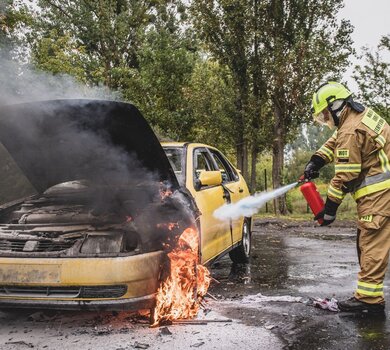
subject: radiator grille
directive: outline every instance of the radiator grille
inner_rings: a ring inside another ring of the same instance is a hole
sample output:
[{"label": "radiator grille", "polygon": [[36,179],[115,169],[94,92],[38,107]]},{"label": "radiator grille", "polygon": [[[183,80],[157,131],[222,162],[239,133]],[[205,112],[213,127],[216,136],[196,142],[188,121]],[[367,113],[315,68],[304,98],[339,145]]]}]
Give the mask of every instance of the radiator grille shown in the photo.
[{"label": "radiator grille", "polygon": [[0,296],[15,297],[26,297],[59,298],[78,298],[89,299],[112,298],[118,298],[123,296],[127,291],[127,285],[95,286],[85,286],[65,287],[39,286],[33,287],[0,285]]},{"label": "radiator grille", "polygon": [[[75,241],[73,240],[68,240],[59,242],[55,242],[50,240],[44,241],[37,241],[18,239],[0,239],[0,251],[17,252],[24,252],[22,251],[31,252],[56,252],[65,250],[70,248],[74,245]],[[37,242],[33,250],[29,249],[28,251],[24,249],[27,242]]]}]

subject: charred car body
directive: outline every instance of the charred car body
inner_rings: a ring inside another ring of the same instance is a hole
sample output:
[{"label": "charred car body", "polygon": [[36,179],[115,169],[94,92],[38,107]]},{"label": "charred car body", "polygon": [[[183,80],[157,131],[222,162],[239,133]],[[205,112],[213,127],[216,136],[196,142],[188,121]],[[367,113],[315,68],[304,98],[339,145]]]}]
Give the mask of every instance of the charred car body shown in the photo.
[{"label": "charred car body", "polygon": [[59,100],[15,105],[2,108],[0,114],[0,165],[2,172],[0,189],[0,308],[13,307],[116,309],[135,309],[152,307],[165,257],[163,247],[168,241],[172,244],[185,228],[198,225],[199,212],[193,196],[185,187],[180,185],[167,157],[152,130],[136,108],[126,103],[91,100]]}]

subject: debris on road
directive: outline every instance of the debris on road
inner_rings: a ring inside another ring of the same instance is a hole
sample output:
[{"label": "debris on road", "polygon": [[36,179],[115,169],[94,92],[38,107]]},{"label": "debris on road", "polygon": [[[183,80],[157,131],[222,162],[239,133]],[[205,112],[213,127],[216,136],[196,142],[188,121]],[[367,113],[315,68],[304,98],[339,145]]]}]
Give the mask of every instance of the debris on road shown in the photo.
[{"label": "debris on road", "polygon": [[34,348],[34,345],[32,343],[28,343],[24,341],[9,341],[4,344],[9,345],[17,345],[19,349],[19,346],[25,346],[29,348]]},{"label": "debris on road", "polygon": [[171,323],[176,324],[185,324],[198,325],[202,325],[210,323],[231,323],[232,321],[232,319],[192,319],[186,320],[188,319],[184,319],[180,320],[176,320]]},{"label": "debris on road", "polygon": [[329,310],[333,312],[338,312],[340,311],[338,307],[338,301],[334,298],[326,298],[322,299],[318,298],[314,298],[316,299],[313,299],[313,306],[326,310]]},{"label": "debris on road", "polygon": [[191,347],[199,347],[205,344],[205,342],[198,342],[200,343],[196,343],[190,346]]},{"label": "debris on road", "polygon": [[160,328],[160,330],[159,335],[164,335],[162,336],[168,335],[172,335],[172,332],[167,328],[169,327],[164,327]]},{"label": "debris on road", "polygon": [[281,296],[266,296],[261,293],[259,293],[255,295],[249,295],[243,298],[242,301],[243,304],[257,303],[266,302],[283,302],[298,303],[302,303],[304,298],[300,297],[296,297],[287,295]]}]

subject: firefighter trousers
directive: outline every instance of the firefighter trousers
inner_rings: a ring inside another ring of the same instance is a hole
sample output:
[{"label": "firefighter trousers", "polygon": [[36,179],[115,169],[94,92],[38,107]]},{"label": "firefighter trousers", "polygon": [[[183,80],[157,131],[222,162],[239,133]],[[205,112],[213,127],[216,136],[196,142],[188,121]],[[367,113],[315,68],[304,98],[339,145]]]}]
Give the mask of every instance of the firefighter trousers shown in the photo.
[{"label": "firefighter trousers", "polygon": [[377,215],[364,218],[368,221],[359,221],[359,225],[357,239],[357,246],[360,269],[358,276],[357,288],[355,292],[355,298],[363,302],[373,304],[384,303],[383,283],[388,264],[390,245],[390,217],[385,217]]}]

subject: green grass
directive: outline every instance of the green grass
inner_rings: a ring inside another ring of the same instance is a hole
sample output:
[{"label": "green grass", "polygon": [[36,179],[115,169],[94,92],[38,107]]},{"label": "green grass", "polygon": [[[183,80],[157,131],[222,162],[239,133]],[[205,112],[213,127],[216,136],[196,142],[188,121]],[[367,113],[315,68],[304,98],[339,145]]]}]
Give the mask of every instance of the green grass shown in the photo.
[{"label": "green grass", "polygon": [[[298,187],[289,191],[286,196],[287,204],[289,210],[289,214],[285,217],[290,219],[297,220],[313,220],[313,215],[308,207],[307,203],[300,190]],[[344,199],[338,210],[337,215],[337,220],[355,220],[357,216],[356,204],[351,195],[347,195]],[[268,214],[266,211],[266,206],[260,209],[259,213],[255,216],[260,217],[269,217],[274,215],[273,201],[267,202],[268,210]],[[321,195],[325,201],[328,184],[316,184],[317,188]]]}]

